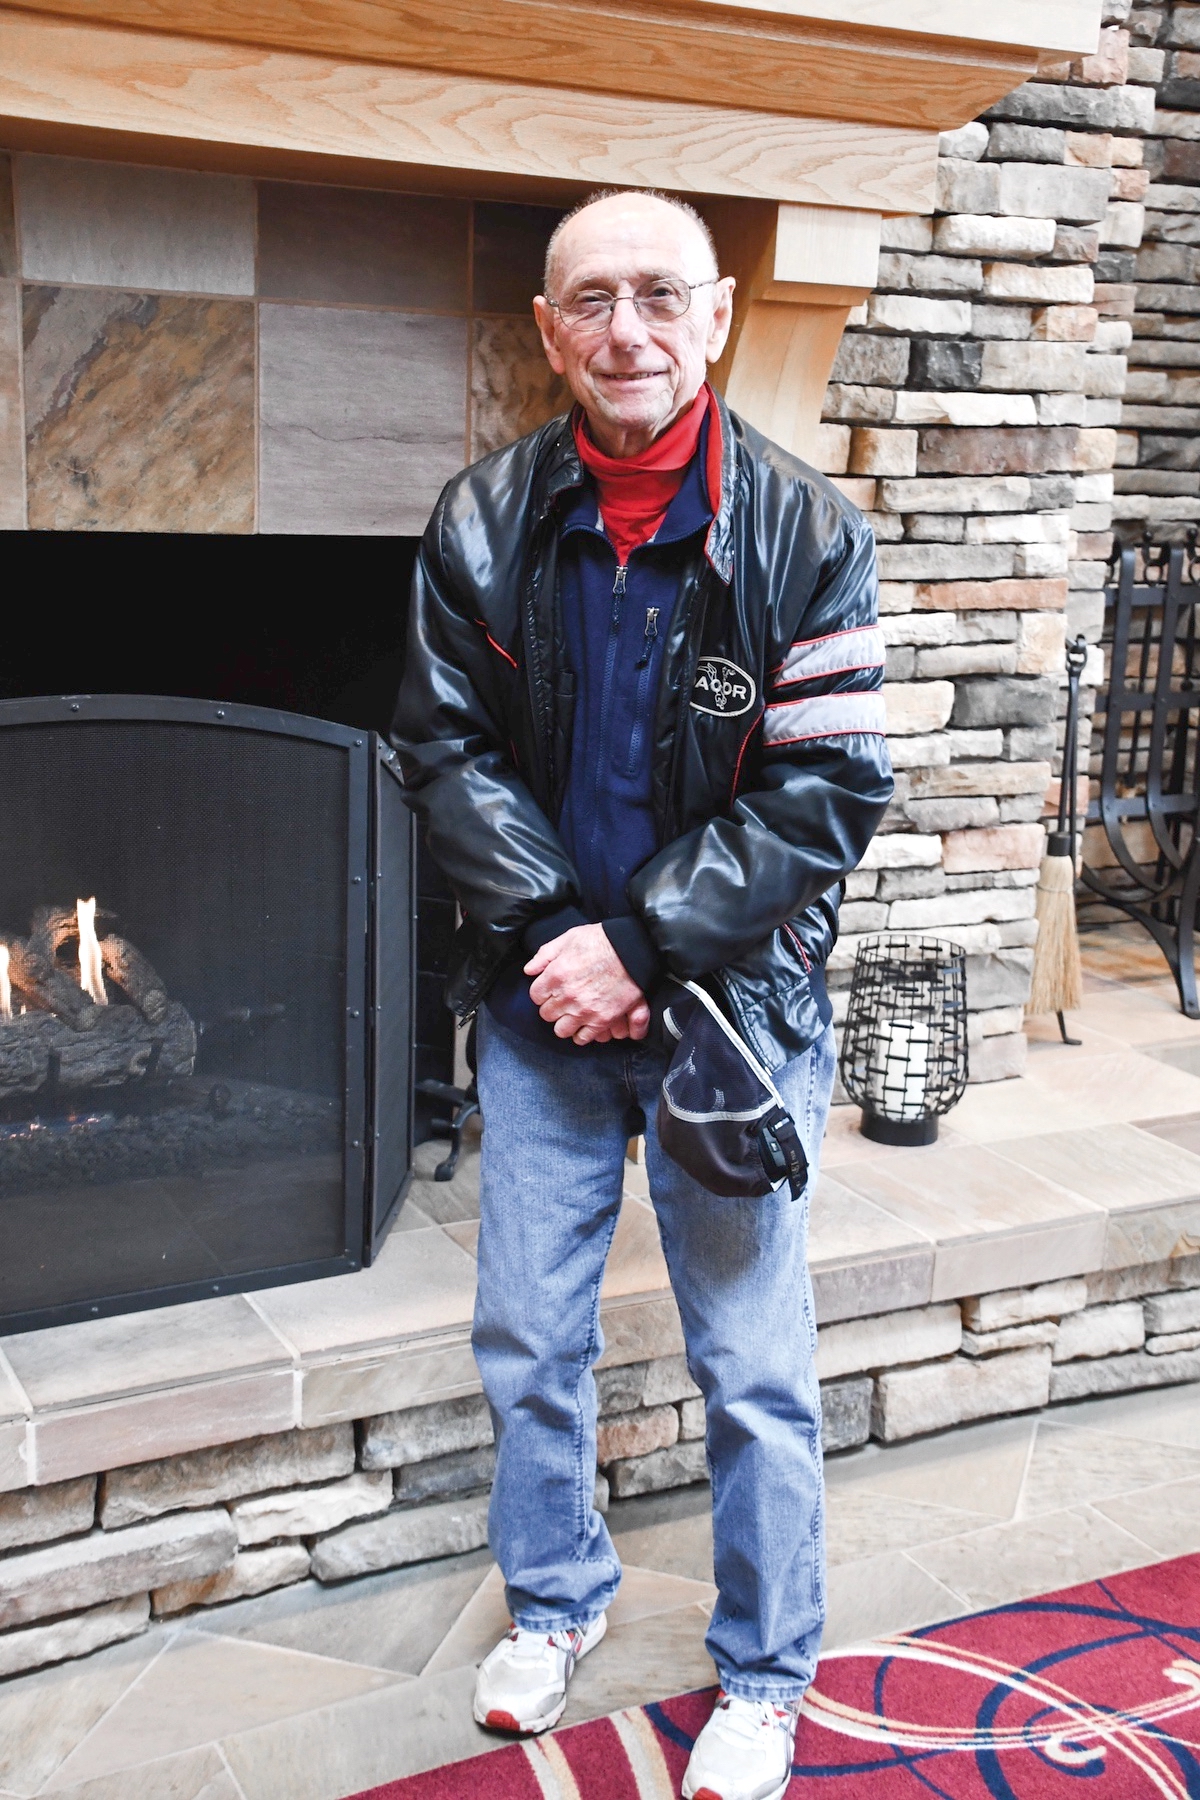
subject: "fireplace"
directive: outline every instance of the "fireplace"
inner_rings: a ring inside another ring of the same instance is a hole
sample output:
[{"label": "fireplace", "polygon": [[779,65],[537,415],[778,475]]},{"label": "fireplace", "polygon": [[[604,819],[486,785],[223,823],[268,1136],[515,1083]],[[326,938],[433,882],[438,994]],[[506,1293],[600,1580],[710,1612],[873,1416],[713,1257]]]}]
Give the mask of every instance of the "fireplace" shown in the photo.
[{"label": "fireplace", "polygon": [[0,1328],[9,1331],[351,1270],[371,1260],[402,1200],[412,1161],[413,830],[389,753],[374,733],[256,707],[174,699],[81,696],[0,702]]}]

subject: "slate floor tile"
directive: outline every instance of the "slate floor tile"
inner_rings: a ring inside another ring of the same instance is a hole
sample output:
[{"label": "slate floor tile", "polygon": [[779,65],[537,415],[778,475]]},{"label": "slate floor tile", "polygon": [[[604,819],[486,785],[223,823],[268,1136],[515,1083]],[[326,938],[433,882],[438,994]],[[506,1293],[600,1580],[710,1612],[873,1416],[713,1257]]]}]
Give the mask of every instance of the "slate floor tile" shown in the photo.
[{"label": "slate floor tile", "polygon": [[606,1522],[623,1562],[704,1582],[713,1580],[713,1547],[710,1491],[706,1483],[683,1489],[611,1503]]},{"label": "slate floor tile", "polygon": [[837,1565],[829,1570],[827,1578],[827,1620],[822,1646],[832,1650],[887,1634],[952,1617],[968,1609],[960,1595],[904,1553],[891,1552]]},{"label": "slate floor tile", "polygon": [[335,1660],[184,1629],[57,1769],[48,1792],[198,1746],[230,1733],[341,1701],[402,1678]]},{"label": "slate floor tile", "polygon": [[470,1709],[476,1671],[466,1667],[361,1696],[339,1705],[329,1705],[223,1738],[221,1748],[246,1800],[335,1800],[417,1771],[501,1748],[503,1741],[475,1726]]},{"label": "slate floor tile", "polygon": [[172,1633],[154,1626],[143,1636],[98,1652],[85,1659],[14,1678],[0,1684],[0,1786],[20,1795],[36,1794],[162,1652]]},{"label": "slate floor tile", "polygon": [[1036,1421],[1034,1442],[1019,1501],[1017,1517],[1028,1518],[1158,1485],[1200,1476],[1200,1450],[1166,1444],[1143,1444],[1136,1457],[1131,1457],[1129,1441],[1101,1430],[1042,1420]]},{"label": "slate floor tile", "polygon": [[935,1579],[961,1593],[970,1610],[980,1609],[1078,1584],[1155,1561],[1155,1552],[1142,1540],[1090,1507],[1079,1507],[990,1527],[908,1552],[912,1559]]},{"label": "slate floor tile", "polygon": [[[1107,1396],[1053,1407],[1044,1415],[1047,1422],[1089,1427],[1128,1441],[1200,1449],[1200,1383],[1193,1382],[1163,1389]],[[1131,1449],[1127,1452],[1133,1469],[1138,1468],[1140,1453]]]},{"label": "slate floor tile", "polygon": [[906,1500],[845,1487],[836,1489],[827,1513],[827,1560],[830,1567],[951,1537],[992,1522],[987,1515],[931,1503]]},{"label": "slate floor tile", "polygon": [[445,1636],[448,1622],[465,1608],[493,1566],[487,1550],[393,1571],[327,1588],[314,1581],[196,1615],[191,1623],[197,1629],[414,1676],[421,1673]]},{"label": "slate floor tile", "polygon": [[1143,1489],[1094,1502],[1095,1509],[1149,1545],[1161,1557],[1175,1557],[1200,1552],[1200,1478]]},{"label": "slate floor tile", "polygon": [[57,1800],[240,1800],[240,1792],[219,1749],[211,1744],[201,1748],[130,1768],[126,1767],[67,1788],[54,1788]]},{"label": "slate floor tile", "polygon": [[1030,1419],[1002,1419],[964,1427],[885,1448],[874,1444],[829,1460],[826,1465],[830,1510],[836,1509],[842,1492],[857,1490],[899,1500],[940,1505],[951,1495],[957,1507],[1003,1521],[1014,1515],[1029,1455],[1033,1428]]}]

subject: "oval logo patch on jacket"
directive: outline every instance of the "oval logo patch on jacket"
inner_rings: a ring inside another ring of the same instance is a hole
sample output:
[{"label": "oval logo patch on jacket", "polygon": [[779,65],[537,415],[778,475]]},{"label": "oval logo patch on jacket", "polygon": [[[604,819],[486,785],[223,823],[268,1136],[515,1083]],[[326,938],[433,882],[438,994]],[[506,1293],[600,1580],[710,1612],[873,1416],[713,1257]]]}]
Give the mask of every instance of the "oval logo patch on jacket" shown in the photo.
[{"label": "oval logo patch on jacket", "polygon": [[757,690],[753,677],[728,659],[713,656],[702,658],[698,664],[691,703],[692,708],[716,716],[735,717],[747,712],[754,706]]}]

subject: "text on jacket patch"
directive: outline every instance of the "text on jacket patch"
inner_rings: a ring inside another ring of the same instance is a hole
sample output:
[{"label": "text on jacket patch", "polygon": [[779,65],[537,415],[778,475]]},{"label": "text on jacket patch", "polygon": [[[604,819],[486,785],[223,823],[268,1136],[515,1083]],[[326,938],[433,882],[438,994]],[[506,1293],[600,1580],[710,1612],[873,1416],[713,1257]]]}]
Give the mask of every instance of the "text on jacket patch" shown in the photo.
[{"label": "text on jacket patch", "polygon": [[756,684],[752,676],[727,659],[720,657],[705,657],[698,663],[691,704],[692,708],[705,713],[726,717],[735,717],[747,712],[753,707],[756,697]]}]

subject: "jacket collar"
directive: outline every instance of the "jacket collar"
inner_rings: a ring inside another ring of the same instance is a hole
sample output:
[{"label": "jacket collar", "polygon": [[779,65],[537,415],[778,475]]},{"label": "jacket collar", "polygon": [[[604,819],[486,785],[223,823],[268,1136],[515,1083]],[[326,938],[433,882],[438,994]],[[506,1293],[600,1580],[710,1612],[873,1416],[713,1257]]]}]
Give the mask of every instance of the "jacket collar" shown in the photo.
[{"label": "jacket collar", "polygon": [[[707,478],[709,463],[707,448],[711,436],[712,420],[706,416],[701,428],[699,455],[693,457],[684,472],[682,483],[670,502],[653,538],[638,546],[638,551],[651,545],[662,546],[677,543],[703,530],[706,534],[714,515],[710,499],[711,484]],[[599,512],[595,482],[585,468],[582,484],[562,504],[560,512],[560,534],[582,529],[604,534],[603,521]]]},{"label": "jacket collar", "polygon": [[[715,392],[715,409],[710,419],[706,476],[714,515],[705,540],[705,555],[723,584],[732,580],[734,535],[733,508],[737,469],[735,436],[731,415],[721,395]],[[556,418],[548,427],[535,501],[535,514],[540,523],[562,492],[581,485],[585,477],[572,430],[573,411]]]}]

